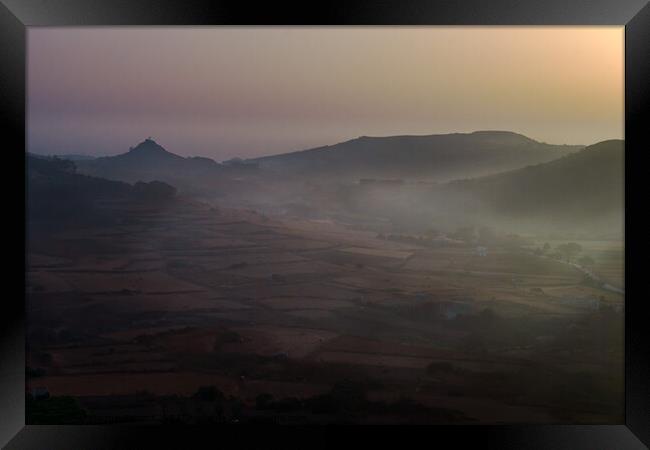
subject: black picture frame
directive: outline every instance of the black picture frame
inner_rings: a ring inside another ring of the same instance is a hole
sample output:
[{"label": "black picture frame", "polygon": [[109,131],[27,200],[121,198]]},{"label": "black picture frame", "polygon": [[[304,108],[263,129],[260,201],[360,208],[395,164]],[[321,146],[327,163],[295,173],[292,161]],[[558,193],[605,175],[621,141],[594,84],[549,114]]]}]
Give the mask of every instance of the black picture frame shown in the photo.
[{"label": "black picture frame", "polygon": [[[163,25],[625,25],[625,48],[626,240],[634,245],[626,245],[625,371],[626,387],[625,425],[578,425],[444,426],[412,429],[403,427],[363,428],[353,430],[366,440],[365,445],[417,445],[415,435],[428,446],[450,442],[456,447],[586,449],[635,449],[650,446],[650,364],[648,360],[650,344],[645,325],[648,315],[647,299],[642,294],[645,221],[643,215],[643,154],[648,151],[645,125],[650,102],[648,83],[650,78],[650,6],[645,0],[583,0],[568,2],[560,0],[532,1],[504,0],[493,1],[361,0],[294,4],[270,2],[189,0],[185,1],[135,0],[0,0],[0,109],[2,128],[4,183],[5,200],[12,200],[12,212],[5,214],[5,241],[25,244],[25,230],[15,211],[25,215],[25,198],[15,194],[19,185],[25,188],[24,167],[26,83],[26,27],[46,26]],[[187,447],[201,438],[210,446],[230,446],[225,442],[248,443],[255,440],[261,448],[277,445],[307,448],[325,444],[329,446],[347,443],[350,430],[333,429],[277,428],[253,433],[243,426],[214,429],[113,426],[25,426],[25,335],[24,270],[24,249],[16,248],[16,255],[9,255],[5,284],[16,288],[15,293],[3,295],[0,324],[0,443],[10,449],[37,448],[41,449]]]}]

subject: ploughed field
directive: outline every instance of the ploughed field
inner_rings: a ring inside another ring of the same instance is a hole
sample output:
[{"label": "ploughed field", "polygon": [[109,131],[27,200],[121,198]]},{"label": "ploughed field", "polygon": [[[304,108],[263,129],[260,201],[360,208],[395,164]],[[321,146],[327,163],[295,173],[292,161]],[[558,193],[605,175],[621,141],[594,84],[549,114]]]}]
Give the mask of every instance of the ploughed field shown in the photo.
[{"label": "ploughed field", "polygon": [[[225,415],[242,420],[262,416],[284,417],[283,421],[332,421],[341,411],[312,405],[335,396],[341,383],[351,383],[366,403],[352,407],[354,421],[382,422],[406,417],[425,422],[541,422],[606,423],[622,421],[623,391],[622,366],[622,315],[614,310],[623,303],[622,295],[590,285],[577,268],[533,255],[525,249],[493,247],[482,257],[470,245],[425,246],[382,239],[372,232],[353,230],[334,222],[269,218],[251,211],[226,210],[180,200],[161,208],[110,205],[120,210],[121,223],[61,230],[35,227],[29,235],[27,288],[28,332],[28,388],[46,387],[51,397],[75,396],[93,421],[165,421],[177,407],[165,407],[169,398],[193,399],[179,409],[201,416],[200,387],[213,386],[239,405]],[[570,298],[599,297],[601,308],[595,311]],[[259,405],[268,393],[277,403]],[[613,262],[606,276],[617,277]]]}]

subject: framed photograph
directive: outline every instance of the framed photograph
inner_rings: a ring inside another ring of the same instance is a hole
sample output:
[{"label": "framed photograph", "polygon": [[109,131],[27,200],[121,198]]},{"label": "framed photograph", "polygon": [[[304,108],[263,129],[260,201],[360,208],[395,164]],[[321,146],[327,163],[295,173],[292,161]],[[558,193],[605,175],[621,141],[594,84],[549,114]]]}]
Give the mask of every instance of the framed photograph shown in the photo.
[{"label": "framed photograph", "polygon": [[25,219],[5,223],[23,266],[7,277],[17,292],[4,300],[1,355],[0,443],[8,448],[175,448],[203,443],[306,447],[339,445],[343,433],[359,434],[371,445],[395,446],[433,437],[471,448],[642,449],[650,444],[650,400],[646,301],[642,293],[644,224],[640,203],[650,71],[650,8],[645,1],[551,2],[342,2],[319,5],[253,5],[231,2],[3,0],[0,9],[1,107],[5,124],[6,192]]}]

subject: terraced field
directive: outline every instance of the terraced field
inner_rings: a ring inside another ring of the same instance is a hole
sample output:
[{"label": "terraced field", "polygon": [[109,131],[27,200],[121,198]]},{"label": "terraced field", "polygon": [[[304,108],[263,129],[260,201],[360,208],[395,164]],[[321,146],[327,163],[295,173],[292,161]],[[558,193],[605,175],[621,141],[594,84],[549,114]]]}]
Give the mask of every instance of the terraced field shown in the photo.
[{"label": "terraced field", "polygon": [[[594,313],[557,300],[566,296],[602,296],[607,304],[622,304],[623,297],[582,284],[581,272],[564,264],[534,257],[524,251],[495,247],[483,258],[471,246],[428,247],[379,239],[374,232],[353,230],[333,222],[270,218],[246,211],[216,210],[207,205],[179,202],[163,211],[130,209],[124,213],[132,219],[108,230],[100,227],[63,232],[35,231],[30,240],[28,263],[29,366],[43,368],[45,375],[29,379],[29,387],[46,386],[52,395],[95,396],[128,395],[145,390],[161,395],[188,395],[209,384],[254,406],[257,394],[304,398],[321,394],[339,379],[372,380],[371,398],[397,398],[404,394],[425,405],[445,405],[483,422],[514,421],[555,421],[568,406],[561,401],[545,404],[516,387],[504,392],[501,381],[486,381],[484,373],[497,374],[505,379],[534,366],[564,377],[567,364],[554,364],[554,345],[572,328],[591,318]],[[619,275],[620,252],[608,243],[585,246],[598,262],[595,269],[614,283]],[[618,419],[619,410],[602,400],[571,414],[578,420]],[[622,350],[589,367],[594,377],[610,378],[611,359],[622,358]],[[482,397],[473,388],[478,380],[489,385]]]}]

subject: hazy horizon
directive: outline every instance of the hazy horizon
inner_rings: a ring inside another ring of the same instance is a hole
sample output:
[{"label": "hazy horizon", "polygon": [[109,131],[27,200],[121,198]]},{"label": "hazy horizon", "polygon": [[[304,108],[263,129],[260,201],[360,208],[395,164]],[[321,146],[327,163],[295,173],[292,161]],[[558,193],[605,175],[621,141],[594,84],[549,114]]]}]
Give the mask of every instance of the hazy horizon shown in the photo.
[{"label": "hazy horizon", "polygon": [[97,156],[120,154],[150,136],[171,152],[186,156],[207,156],[220,161],[237,156],[249,158],[335,144],[361,136],[424,135],[491,130],[513,131],[544,143],[589,145],[607,139],[623,139],[623,27],[181,27],[39,28],[28,29],[28,151],[44,154],[81,154]]}]

